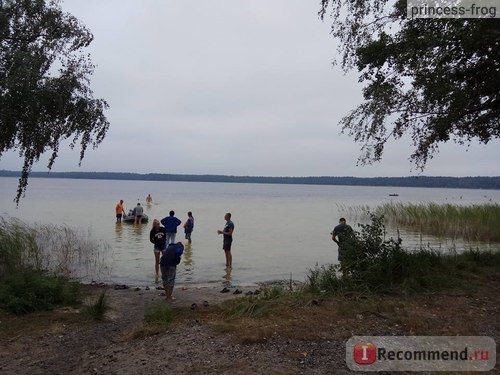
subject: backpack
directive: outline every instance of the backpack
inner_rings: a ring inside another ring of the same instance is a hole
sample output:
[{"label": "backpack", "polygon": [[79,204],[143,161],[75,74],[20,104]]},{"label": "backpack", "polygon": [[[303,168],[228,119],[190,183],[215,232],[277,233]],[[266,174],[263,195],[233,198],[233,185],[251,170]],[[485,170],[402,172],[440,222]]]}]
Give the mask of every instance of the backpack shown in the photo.
[{"label": "backpack", "polygon": [[165,266],[175,266],[180,263],[182,254],[183,254],[184,246],[180,243],[170,243],[163,252],[160,261],[160,265]]}]

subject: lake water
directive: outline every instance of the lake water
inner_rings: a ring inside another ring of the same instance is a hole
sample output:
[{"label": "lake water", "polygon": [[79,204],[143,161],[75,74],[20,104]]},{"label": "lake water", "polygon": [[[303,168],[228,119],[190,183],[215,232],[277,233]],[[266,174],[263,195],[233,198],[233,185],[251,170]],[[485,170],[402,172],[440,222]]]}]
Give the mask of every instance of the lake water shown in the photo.
[{"label": "lake water", "polygon": [[[317,265],[336,263],[337,247],[331,240],[330,232],[340,216],[345,216],[353,228],[360,219],[351,207],[368,206],[374,209],[377,205],[392,201],[418,203],[430,202],[459,204],[500,203],[500,191],[492,190],[380,187],[205,183],[193,182],[122,181],[31,178],[26,196],[17,208],[13,201],[18,179],[3,177],[0,181],[0,216],[18,218],[29,223],[62,224],[86,233],[97,242],[103,244],[101,251],[110,269],[99,281],[142,286],[154,284],[154,257],[149,235],[153,218],[162,219],[172,209],[183,223],[187,219],[187,211],[192,211],[195,221],[192,246],[186,250],[177,272],[177,282],[187,284],[228,283],[235,285],[252,285],[258,282],[291,279],[304,281],[308,270]],[[470,248],[478,244],[460,244],[414,233],[401,231],[403,246],[410,249],[429,244],[435,249]],[[116,225],[114,208],[119,199],[124,199],[126,211],[140,202],[145,206],[145,212],[150,218],[149,223],[138,226],[124,223]],[[231,274],[226,274],[222,238],[215,233],[225,225],[224,216],[225,212],[231,212],[235,226],[233,246],[233,269]],[[153,205],[144,204],[148,193],[153,197]],[[185,242],[181,226],[177,239]],[[388,227],[389,236],[395,236],[396,229]],[[397,197],[388,196],[392,193],[399,193]]]}]

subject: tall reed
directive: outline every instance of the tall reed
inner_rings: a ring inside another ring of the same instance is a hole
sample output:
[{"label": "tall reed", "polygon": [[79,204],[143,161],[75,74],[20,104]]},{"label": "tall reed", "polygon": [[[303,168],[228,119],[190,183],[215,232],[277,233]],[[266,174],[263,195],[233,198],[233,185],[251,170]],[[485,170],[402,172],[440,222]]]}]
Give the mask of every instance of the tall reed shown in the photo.
[{"label": "tall reed", "polygon": [[462,238],[469,241],[481,241],[500,242],[500,206],[497,204],[477,204],[465,206],[449,204],[423,203],[419,204],[403,203],[387,203],[374,209],[376,214],[385,217],[387,223],[418,229],[423,233],[438,236],[456,238]]},{"label": "tall reed", "polygon": [[59,275],[62,275],[83,281],[89,281],[104,278],[108,276],[110,272],[110,263],[106,258],[109,248],[108,244],[94,240],[91,234],[62,225],[46,225],[34,225],[33,227],[39,251],[42,255],[43,267],[54,272]]},{"label": "tall reed", "polygon": [[349,222],[350,221],[356,221],[362,219],[367,219],[367,212],[370,212],[371,210],[369,205],[360,205],[350,206],[343,204],[337,204],[337,211],[343,216],[347,217]]},{"label": "tall reed", "polygon": [[30,225],[16,219],[6,219],[0,216],[0,308],[18,314],[23,314],[38,310],[47,310],[58,304],[75,304],[79,298],[79,285],[74,281],[79,281],[92,275],[101,275],[107,268],[100,252],[102,245],[76,231],[64,226],[44,225]]}]

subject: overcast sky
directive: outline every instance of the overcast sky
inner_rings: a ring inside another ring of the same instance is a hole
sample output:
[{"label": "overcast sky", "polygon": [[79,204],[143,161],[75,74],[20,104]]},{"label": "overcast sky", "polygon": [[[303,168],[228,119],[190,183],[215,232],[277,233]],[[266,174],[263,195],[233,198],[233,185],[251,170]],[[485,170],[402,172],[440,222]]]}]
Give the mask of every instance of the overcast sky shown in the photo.
[{"label": "overcast sky", "polygon": [[[320,0],[214,0],[200,1],[166,0],[62,0],[62,8],[82,21],[96,37],[88,50],[96,67],[91,84],[95,98],[104,98],[111,107],[106,113],[111,125],[105,140],[96,151],[89,149],[80,169],[78,165],[79,150],[61,149],[52,171],[97,171],[153,173],[214,174],[265,176],[405,176],[419,174],[408,161],[411,143],[402,141],[389,143],[381,163],[363,167],[356,166],[360,146],[346,135],[340,135],[338,120],[361,102],[361,88],[354,73],[344,75],[340,68],[331,65],[336,53],[336,42],[329,33],[329,21],[321,22],[317,16]],[[428,164],[423,175],[463,176],[500,175],[500,141],[485,145],[474,145],[468,149],[452,143],[446,145]],[[21,169],[21,160],[16,153],[7,153],[0,161],[0,169]],[[47,170],[45,158],[32,169],[39,171]]]}]

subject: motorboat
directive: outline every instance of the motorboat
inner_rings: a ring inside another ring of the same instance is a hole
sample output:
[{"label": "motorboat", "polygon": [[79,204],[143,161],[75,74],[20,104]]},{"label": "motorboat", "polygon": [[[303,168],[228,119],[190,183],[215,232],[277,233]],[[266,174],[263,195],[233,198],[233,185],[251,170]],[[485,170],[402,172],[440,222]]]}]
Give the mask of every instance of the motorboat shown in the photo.
[{"label": "motorboat", "polygon": [[[129,223],[134,223],[135,221],[135,215],[134,215],[132,210],[130,210],[128,214],[123,214],[122,218],[122,222]],[[144,213],[143,212],[141,219],[141,223],[147,223],[149,219],[149,217]]]}]

